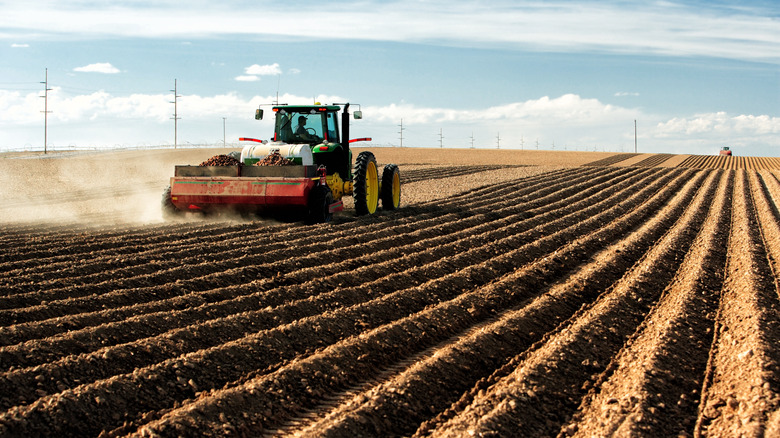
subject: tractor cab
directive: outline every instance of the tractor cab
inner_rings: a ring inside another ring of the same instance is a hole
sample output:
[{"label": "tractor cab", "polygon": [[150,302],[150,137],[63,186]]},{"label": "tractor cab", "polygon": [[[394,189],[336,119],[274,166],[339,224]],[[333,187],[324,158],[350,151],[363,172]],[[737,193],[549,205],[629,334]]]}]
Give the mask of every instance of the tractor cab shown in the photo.
[{"label": "tractor cab", "polygon": [[286,106],[272,108],[276,116],[274,134],[274,140],[292,144],[302,144],[317,145],[323,143],[340,143],[339,132],[337,120],[337,113],[341,108],[337,106]]},{"label": "tractor cab", "polygon": [[[272,107],[275,114],[275,125],[273,141],[278,141],[293,144],[308,144],[312,146],[324,143],[342,143],[339,131],[338,113],[342,108],[338,105],[322,105],[318,103],[314,105],[280,105]],[[345,104],[342,116],[344,143],[349,143],[348,122],[349,115],[348,110],[349,104]],[[259,120],[263,118],[263,109],[256,109],[255,118]],[[362,119],[361,111],[354,111],[354,119]]]},{"label": "tractor cab", "polygon": [[[352,141],[371,140],[367,139],[349,140],[349,104],[344,104],[343,112],[341,105],[322,105],[318,103],[313,105],[277,105],[272,107],[275,117],[274,135],[271,144],[282,144],[303,145],[311,150],[313,162],[316,166],[324,165],[328,175],[338,174],[339,179],[348,180],[352,178],[352,155],[349,145]],[[257,109],[255,115],[258,120],[263,118],[263,109]],[[362,113],[358,110],[353,113],[354,119],[362,119]],[[342,118],[340,125],[338,118],[340,110]]]}]

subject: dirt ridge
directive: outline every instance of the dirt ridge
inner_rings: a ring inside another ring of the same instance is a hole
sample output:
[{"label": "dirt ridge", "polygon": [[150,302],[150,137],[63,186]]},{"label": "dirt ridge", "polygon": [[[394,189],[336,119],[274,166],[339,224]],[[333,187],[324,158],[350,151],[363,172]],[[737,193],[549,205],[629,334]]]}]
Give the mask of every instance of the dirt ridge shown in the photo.
[{"label": "dirt ridge", "polygon": [[[564,436],[701,436],[770,435],[780,428],[780,295],[780,181],[772,159],[691,156],[678,167],[662,167],[670,158],[660,153],[645,158],[640,165],[620,166],[635,154],[617,154],[566,166],[536,169],[517,162],[457,164],[428,160],[401,174],[410,190],[430,190],[430,196],[373,217],[338,216],[333,223],[306,228],[296,223],[196,221],[118,227],[0,225],[0,433],[4,436],[421,436],[536,434]],[[495,180],[448,190],[458,182],[489,180]],[[72,190],[73,203],[87,194]]]}]

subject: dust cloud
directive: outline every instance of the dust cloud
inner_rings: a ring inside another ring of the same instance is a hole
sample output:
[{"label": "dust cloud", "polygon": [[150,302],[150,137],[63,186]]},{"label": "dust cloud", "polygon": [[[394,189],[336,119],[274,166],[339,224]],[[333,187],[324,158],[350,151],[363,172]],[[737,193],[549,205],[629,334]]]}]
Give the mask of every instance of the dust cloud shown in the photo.
[{"label": "dust cloud", "polygon": [[167,149],[116,151],[70,152],[10,154],[0,154],[0,224],[68,224],[101,226],[154,224],[163,222],[160,206],[162,195],[177,164],[196,164],[216,154],[225,153],[225,149],[191,149],[177,150]]}]

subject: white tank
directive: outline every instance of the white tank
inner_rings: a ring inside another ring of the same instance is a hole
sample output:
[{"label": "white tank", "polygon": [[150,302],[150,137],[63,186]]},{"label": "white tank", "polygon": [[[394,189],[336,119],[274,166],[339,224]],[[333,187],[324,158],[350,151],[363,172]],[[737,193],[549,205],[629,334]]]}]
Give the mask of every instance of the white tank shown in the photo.
[{"label": "white tank", "polygon": [[277,142],[261,143],[253,142],[243,147],[241,154],[241,162],[247,165],[252,165],[261,160],[274,151],[278,151],[280,155],[290,160],[299,165],[313,165],[313,158],[311,148],[308,144],[289,144],[281,142]]}]

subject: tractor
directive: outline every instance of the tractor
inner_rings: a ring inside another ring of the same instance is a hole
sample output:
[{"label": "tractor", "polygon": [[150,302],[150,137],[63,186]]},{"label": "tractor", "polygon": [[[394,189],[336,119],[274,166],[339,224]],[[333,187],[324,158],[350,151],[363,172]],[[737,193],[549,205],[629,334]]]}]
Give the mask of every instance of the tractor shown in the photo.
[{"label": "tractor", "polygon": [[[329,222],[335,212],[343,210],[342,198],[349,195],[353,196],[355,213],[360,216],[376,214],[381,199],[382,210],[394,210],[400,206],[400,170],[396,164],[386,164],[380,177],[374,153],[362,150],[353,162],[350,144],[359,141],[370,141],[370,138],[349,139],[350,103],[326,105],[317,103],[312,105],[276,105],[272,107],[275,118],[274,136],[269,140],[242,137],[243,150],[229,153],[237,161],[236,165],[218,166],[175,166],[175,173],[162,199],[164,216],[173,216],[188,212],[207,213],[226,210],[272,216],[282,213],[302,217],[309,224]],[[269,156],[281,156],[285,165],[266,165]],[[262,120],[265,111],[260,107],[255,113],[255,119]],[[359,109],[352,114],[356,120],[362,119],[362,113]],[[341,110],[341,124],[338,119]]]}]

